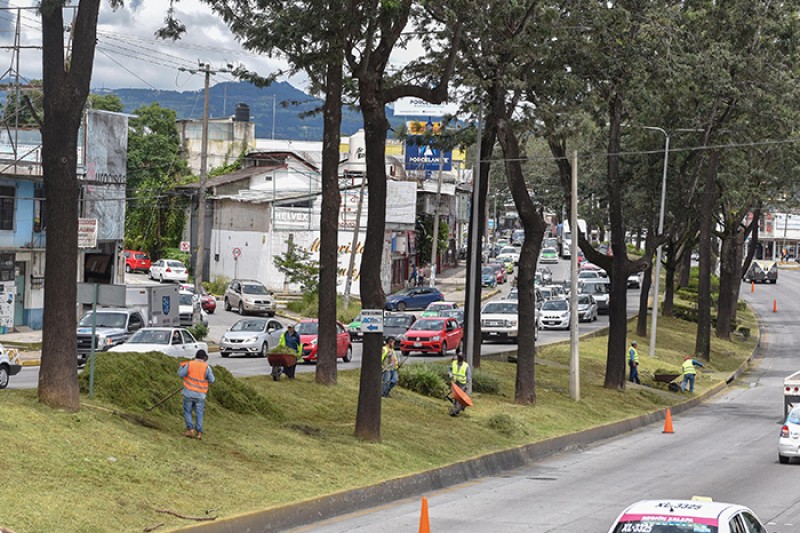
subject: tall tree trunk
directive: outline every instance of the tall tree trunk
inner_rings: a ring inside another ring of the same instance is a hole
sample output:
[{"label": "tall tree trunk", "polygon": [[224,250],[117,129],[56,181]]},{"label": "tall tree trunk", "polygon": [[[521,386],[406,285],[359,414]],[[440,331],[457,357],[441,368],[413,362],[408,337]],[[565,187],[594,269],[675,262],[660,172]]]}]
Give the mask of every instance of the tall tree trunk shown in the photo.
[{"label": "tall tree trunk", "polygon": [[679,288],[684,288],[688,287],[690,283],[691,269],[691,262],[692,248],[687,246],[680,258],[680,277],[678,285]]},{"label": "tall tree trunk", "polygon": [[337,286],[338,264],[338,220],[341,198],[339,187],[339,158],[343,79],[342,66],[342,50],[334,48],[332,58],[327,66],[326,79],[326,92],[323,110],[324,125],[322,163],[322,200],[320,222],[320,250],[319,301],[318,314],[319,318],[318,357],[315,380],[318,384],[333,385],[337,383]]},{"label": "tall tree trunk", "polygon": [[[637,320],[637,335],[641,337],[647,337],[648,309],[648,305],[649,295],[652,283],[653,268],[651,264],[644,273],[641,285],[641,290],[639,300],[639,312]],[[657,312],[658,297],[654,294],[653,299],[653,313]]]},{"label": "tall tree trunk", "polygon": [[46,0],[41,3],[43,45],[43,106],[45,122],[42,128],[42,158],[49,224],[47,229],[42,353],[38,387],[39,401],[51,407],[74,412],[80,409],[79,391],[77,382],[75,308],[77,297],[77,230],[79,185],[77,179],[77,139],[84,107],[88,96],[95,50],[97,25],[100,0],[83,0],[79,5],[73,28],[73,47],[67,62],[64,53],[64,24],[61,1]]},{"label": "tall tree trunk", "polygon": [[673,317],[674,292],[675,288],[675,280],[677,260],[675,256],[676,246],[675,241],[671,239],[665,249],[666,253],[665,270],[665,295],[662,310],[662,316]]},{"label": "tall tree trunk", "polygon": [[[741,233],[737,253],[738,279],[741,280],[751,264],[758,245],[759,233],[759,224],[761,212],[761,207],[754,210],[752,219],[746,231]],[[743,260],[742,259],[744,242],[747,242],[748,233],[750,233],[750,240],[747,253]],[[732,311],[732,320],[735,321],[737,319],[738,307],[734,305]],[[738,294],[741,290],[741,283],[739,282],[736,300],[738,304]]]},{"label": "tall tree trunk", "polygon": [[[473,257],[473,253],[478,255],[477,272],[474,277],[477,280],[473,292],[467,291],[465,305],[469,309],[474,300],[476,312],[473,317],[466,317],[471,321],[467,326],[465,334],[471,336],[474,349],[472,356],[472,362],[473,368],[480,368],[481,356],[481,329],[480,322],[481,292],[480,274],[482,266],[481,262],[482,252],[481,246],[486,225],[486,212],[489,184],[490,161],[497,138],[497,121],[495,111],[495,101],[498,92],[492,87],[488,92],[489,103],[486,116],[483,120],[481,146],[477,148],[480,152],[480,168],[474,171],[480,173],[480,188],[478,198],[478,228],[470,228],[470,232],[477,231],[478,250],[472,250],[472,237],[469,238],[467,258]],[[471,268],[471,261],[467,260],[467,279],[473,279]]]},{"label": "tall tree trunk", "polygon": [[535,361],[536,348],[535,343],[536,315],[534,289],[536,266],[546,225],[541,213],[537,212],[529,194],[524,174],[522,170],[519,145],[511,124],[507,109],[498,110],[498,138],[503,149],[508,185],[525,231],[525,237],[520,255],[518,274],[518,292],[519,304],[518,308],[517,369],[515,387],[515,403],[526,405],[536,403]]},{"label": "tall tree trunk", "polygon": [[607,361],[604,387],[621,390],[625,387],[627,318],[627,287],[628,265],[627,253],[624,237],[625,230],[622,212],[622,198],[623,194],[619,171],[619,161],[623,100],[622,95],[618,93],[611,98],[609,113],[610,123],[607,164],[607,186],[609,194],[609,216],[611,236],[611,248],[613,252],[612,267],[610,272],[611,288],[609,299],[609,333],[607,347]]},{"label": "tall tree trunk", "polygon": [[[386,182],[384,152],[387,131],[389,126],[385,113],[383,100],[377,97],[378,78],[373,74],[367,74],[359,82],[360,95],[365,131],[366,170],[368,181],[368,221],[361,269],[360,290],[363,309],[384,309],[385,297],[381,277],[381,268],[385,237]],[[380,441],[381,427],[381,363],[382,333],[365,333],[363,337],[359,393],[355,431],[356,437],[371,441]]]},{"label": "tall tree trunk", "polygon": [[731,310],[734,305],[738,294],[736,290],[741,283],[741,278],[737,275],[738,271],[736,255],[736,239],[735,228],[731,230],[730,220],[727,220],[722,239],[720,254],[720,268],[719,299],[717,307],[717,319],[715,333],[718,338],[730,341],[731,327]]},{"label": "tall tree trunk", "polygon": [[706,177],[701,199],[700,218],[700,231],[699,246],[700,260],[698,282],[698,318],[695,351],[695,355],[707,361],[710,360],[711,313],[712,302],[711,289],[711,272],[712,254],[711,248],[712,230],[716,191],[715,183],[719,160],[719,152],[715,150],[710,153]]}]

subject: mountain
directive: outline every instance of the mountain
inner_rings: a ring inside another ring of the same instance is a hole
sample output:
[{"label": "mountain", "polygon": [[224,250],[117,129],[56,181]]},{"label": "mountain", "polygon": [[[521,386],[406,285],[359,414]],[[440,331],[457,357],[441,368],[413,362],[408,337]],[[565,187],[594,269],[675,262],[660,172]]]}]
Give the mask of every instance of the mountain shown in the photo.
[{"label": "mountain", "polygon": [[[238,103],[248,104],[250,111],[250,120],[255,123],[256,138],[266,139],[273,138],[282,139],[322,141],[323,125],[321,110],[323,101],[303,92],[286,82],[276,82],[265,88],[259,88],[247,82],[223,82],[211,87],[209,93],[209,118],[220,118],[232,116]],[[136,108],[156,102],[161,106],[175,110],[179,119],[202,118],[204,94],[202,90],[184,92],[148,89],[106,89],[92,90],[98,94],[115,94],[121,99],[126,113],[132,113]],[[359,111],[344,107],[342,122],[342,136],[350,136],[362,127],[363,121]],[[401,125],[404,119],[392,117],[391,110],[387,109],[387,114],[393,127]]]}]

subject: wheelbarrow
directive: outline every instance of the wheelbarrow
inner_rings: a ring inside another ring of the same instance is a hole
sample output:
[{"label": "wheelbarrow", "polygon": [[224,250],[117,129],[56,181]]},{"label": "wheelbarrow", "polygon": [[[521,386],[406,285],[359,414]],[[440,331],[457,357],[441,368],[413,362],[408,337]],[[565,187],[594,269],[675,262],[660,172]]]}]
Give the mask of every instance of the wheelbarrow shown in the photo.
[{"label": "wheelbarrow", "polygon": [[658,373],[654,375],[654,381],[667,384],[668,391],[676,392],[680,392],[680,385],[673,380],[683,375],[680,373]]},{"label": "wheelbarrow", "polygon": [[451,402],[452,405],[449,412],[450,416],[458,416],[467,406],[473,406],[473,402],[466,392],[464,391],[454,383],[451,383],[451,391],[444,398]]},{"label": "wheelbarrow", "polygon": [[268,354],[268,362],[272,368],[271,373],[273,380],[278,381],[282,372],[283,372],[284,367],[290,367],[297,364],[297,359],[295,356],[288,354]]}]

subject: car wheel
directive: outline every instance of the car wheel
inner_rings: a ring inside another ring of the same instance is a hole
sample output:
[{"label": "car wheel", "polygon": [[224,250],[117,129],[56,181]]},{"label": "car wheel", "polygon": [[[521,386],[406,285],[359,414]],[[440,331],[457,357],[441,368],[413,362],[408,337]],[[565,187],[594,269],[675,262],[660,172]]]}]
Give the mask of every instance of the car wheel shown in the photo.
[{"label": "car wheel", "polygon": [[126,264],[125,267],[125,272],[127,273],[131,273],[132,271],[130,265]]},{"label": "car wheel", "polygon": [[403,312],[406,310],[406,306],[407,307],[405,302],[399,302],[397,305],[397,309],[402,312]]},{"label": "car wheel", "polygon": [[410,353],[410,351],[401,351],[402,356],[405,357],[409,357]]},{"label": "car wheel", "polygon": [[264,342],[261,347],[260,356],[263,358],[267,358],[268,356],[269,347],[267,342]]},{"label": "car wheel", "polygon": [[440,357],[444,357],[446,355],[447,349],[447,344],[445,340],[442,345],[441,350],[438,354]]},{"label": "car wheel", "polygon": [[224,300],[224,309],[227,311],[231,311],[232,308],[229,301],[227,297]]},{"label": "car wheel", "polygon": [[242,303],[240,301],[238,308],[238,313],[243,316],[245,315],[245,311]]},{"label": "car wheel", "polygon": [[222,358],[226,358],[229,357],[229,353],[220,351],[220,355]]},{"label": "car wheel", "polygon": [[788,464],[790,460],[790,457],[781,455],[779,453],[778,458],[780,463],[783,464]]},{"label": "car wheel", "polygon": [[268,315],[269,317],[273,317],[275,316],[275,312],[273,311],[271,312],[269,312]]},{"label": "car wheel", "polygon": [[5,365],[0,365],[0,389],[5,389],[9,382],[9,371],[8,366],[4,364]]},{"label": "car wheel", "polygon": [[352,358],[352,347],[348,347],[348,349],[344,357],[343,356],[343,361],[347,363],[347,362],[351,362]]}]

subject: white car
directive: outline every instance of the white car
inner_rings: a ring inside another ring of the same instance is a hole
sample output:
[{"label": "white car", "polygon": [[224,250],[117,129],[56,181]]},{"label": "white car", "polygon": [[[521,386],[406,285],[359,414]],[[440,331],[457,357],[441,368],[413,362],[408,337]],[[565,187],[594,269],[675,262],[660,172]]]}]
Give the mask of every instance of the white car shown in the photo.
[{"label": "white car", "polygon": [[19,358],[17,349],[6,348],[0,344],[0,389],[5,389],[8,385],[10,376],[13,376],[19,373],[22,367]]},{"label": "white car", "polygon": [[[188,327],[193,325],[194,309],[195,301],[199,307],[200,305],[199,298],[191,292],[183,290],[179,292],[179,311],[180,325]],[[204,326],[208,327],[208,315],[201,307],[200,312],[200,321]]]},{"label": "white car", "polygon": [[204,342],[197,341],[190,332],[183,328],[157,327],[141,328],[125,342],[110,349],[109,352],[134,353],[160,352],[172,357],[195,358],[198,353],[208,354],[208,345]]},{"label": "white car", "polygon": [[712,533],[767,533],[767,530],[752,510],[740,505],[711,501],[707,499],[677,500],[663,499],[665,500],[645,500],[632,504],[621,513],[607,533],[648,532],[671,533],[683,533],[700,531]]},{"label": "white car", "polygon": [[596,280],[585,279],[579,280],[578,287],[578,293],[592,295],[598,306],[598,312],[604,313],[608,313],[610,292],[610,281],[604,278]]},{"label": "white car", "polygon": [[636,272],[629,275],[627,279],[627,288],[640,288],[643,278],[643,272]]},{"label": "white car", "polygon": [[778,445],[778,459],[781,464],[786,464],[790,462],[791,458],[800,457],[800,406],[796,406],[790,411],[781,429]]},{"label": "white car", "polygon": [[518,300],[497,300],[486,303],[480,313],[481,335],[481,341],[494,340],[510,340],[515,342],[518,334]]},{"label": "white car", "polygon": [[268,351],[278,345],[281,336],[285,331],[284,325],[274,319],[253,317],[238,320],[222,337],[220,343],[220,356],[225,357],[232,355],[256,355],[262,357],[267,357]]},{"label": "white car", "polygon": [[596,321],[598,317],[598,308],[597,304],[592,296],[587,294],[578,294],[578,317],[579,321]]},{"label": "white car", "polygon": [[188,272],[185,266],[182,262],[175,260],[161,259],[152,263],[149,273],[149,278],[161,282],[167,281],[184,282],[188,281]]},{"label": "white car", "polygon": [[512,262],[515,264],[519,264],[520,253],[520,249],[514,246],[508,246],[501,248],[496,258],[499,262],[504,262],[507,260]]},{"label": "white car", "polygon": [[540,329],[568,329],[570,326],[570,317],[569,302],[566,300],[549,300],[544,302],[539,312],[538,319],[538,324]]}]

